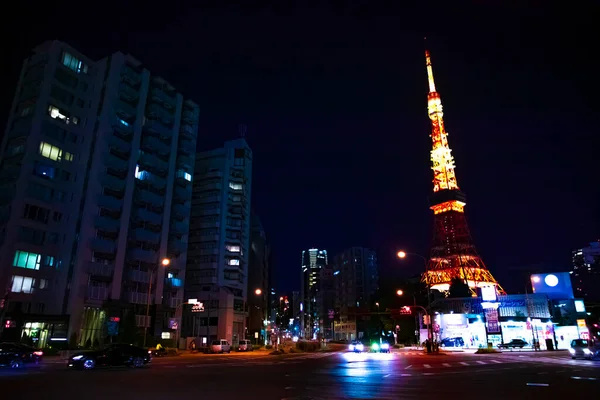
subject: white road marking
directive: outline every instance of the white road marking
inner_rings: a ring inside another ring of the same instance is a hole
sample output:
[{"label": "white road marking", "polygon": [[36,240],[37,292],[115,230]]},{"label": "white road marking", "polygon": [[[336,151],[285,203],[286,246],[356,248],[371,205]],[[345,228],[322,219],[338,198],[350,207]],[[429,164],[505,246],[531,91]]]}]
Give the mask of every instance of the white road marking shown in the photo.
[{"label": "white road marking", "polygon": [[424,373],[424,375],[434,375],[434,373]]},{"label": "white road marking", "polygon": [[405,367],[405,369],[409,369],[413,366],[411,365],[407,365],[409,366]]},{"label": "white road marking", "polygon": [[392,374],[388,374],[386,375],[382,376],[385,378],[386,378],[390,376]]},{"label": "white road marking", "polygon": [[546,383],[528,383],[525,385],[529,386],[538,387],[547,387],[550,385]]},{"label": "white road marking", "polygon": [[501,364],[502,362],[495,360],[489,360],[492,362],[497,364]]},{"label": "white road marking", "polygon": [[427,364],[424,364],[424,367],[427,368],[431,368],[431,365]]},{"label": "white road marking", "polygon": [[476,361],[478,364],[485,365],[486,363],[487,362],[481,361]]},{"label": "white road marking", "polygon": [[447,367],[451,367],[452,366],[448,363],[442,363],[443,366]]},{"label": "white road marking", "polygon": [[585,377],[575,376],[570,377],[575,380],[597,380],[597,378],[591,377]]},{"label": "white road marking", "polygon": [[412,376],[412,374],[401,374],[402,377],[407,377]]},{"label": "white road marking", "polygon": [[466,362],[460,362],[461,366],[462,365],[468,366],[469,364]]}]

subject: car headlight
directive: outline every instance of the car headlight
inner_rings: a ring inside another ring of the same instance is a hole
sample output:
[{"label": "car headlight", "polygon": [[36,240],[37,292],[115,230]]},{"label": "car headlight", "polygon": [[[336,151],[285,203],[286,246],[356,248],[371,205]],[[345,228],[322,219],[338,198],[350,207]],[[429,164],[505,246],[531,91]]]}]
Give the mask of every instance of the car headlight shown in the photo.
[{"label": "car headlight", "polygon": [[82,355],[79,355],[75,356],[71,359],[75,361],[78,360],[82,359],[84,356]]},{"label": "car headlight", "polygon": [[349,344],[349,349],[350,351],[354,351],[355,347],[352,343],[350,346]]},{"label": "car headlight", "polygon": [[358,345],[356,345],[356,350],[361,351],[365,350],[364,349],[364,345],[360,344]]},{"label": "car headlight", "polygon": [[384,343],[381,345],[381,349],[386,350],[390,349],[389,348],[389,344],[388,343]]},{"label": "car headlight", "polygon": [[590,350],[586,348],[587,349],[583,349],[584,354],[588,355],[592,353],[591,352]]},{"label": "car headlight", "polygon": [[376,351],[379,350],[379,345],[375,343],[376,344],[372,344],[372,350]]},{"label": "car headlight", "polygon": [[571,352],[569,353],[574,355],[576,353],[575,349],[571,348],[568,349],[568,351]]}]

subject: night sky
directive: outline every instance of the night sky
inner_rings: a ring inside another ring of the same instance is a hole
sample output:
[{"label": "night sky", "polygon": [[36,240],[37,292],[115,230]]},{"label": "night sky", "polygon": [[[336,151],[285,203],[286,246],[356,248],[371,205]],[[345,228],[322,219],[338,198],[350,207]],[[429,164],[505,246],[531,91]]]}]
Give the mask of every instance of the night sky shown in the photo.
[{"label": "night sky", "polygon": [[309,6],[310,2],[295,2],[305,8],[264,8],[251,1],[248,6],[196,6],[228,2],[136,2],[139,6],[123,6],[124,2],[102,1],[96,6],[52,2],[17,6],[4,30],[0,122],[5,123],[21,65],[31,48],[47,39],[61,39],[96,60],[118,50],[131,53],[155,74],[160,75],[201,106],[199,150],[209,149],[238,136],[238,123],[247,124],[247,139],[254,152],[253,204],[274,247],[276,288],[287,291],[299,287],[300,250],[311,247],[327,248],[331,255],[348,246],[369,246],[378,250],[384,276],[387,281],[422,271],[420,259],[397,262],[392,255],[400,248],[428,256],[434,222],[426,200],[432,189],[430,163],[430,123],[426,112],[427,90],[423,37],[427,35],[438,89],[442,98],[451,149],[456,159],[458,184],[468,194],[467,215],[477,248],[494,275],[509,292],[522,289],[526,271],[569,270],[571,250],[600,238],[597,71],[597,30],[591,28],[598,6],[576,9],[552,9],[547,2],[526,2],[537,6],[507,8],[498,1],[456,2],[465,5],[435,9],[435,2],[426,2],[429,8],[402,8],[391,2],[368,1],[359,7]]}]

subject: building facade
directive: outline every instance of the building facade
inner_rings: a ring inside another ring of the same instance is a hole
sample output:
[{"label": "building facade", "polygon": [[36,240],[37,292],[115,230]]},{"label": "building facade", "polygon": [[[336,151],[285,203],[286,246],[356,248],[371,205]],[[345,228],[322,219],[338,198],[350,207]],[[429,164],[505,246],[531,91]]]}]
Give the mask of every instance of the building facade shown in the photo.
[{"label": "building facade", "polygon": [[332,340],[334,339],[334,322],[335,312],[336,294],[334,276],[334,265],[327,265],[320,270],[319,285],[319,289],[317,293],[317,304],[320,309],[319,314],[319,334],[321,338]]},{"label": "building facade", "polygon": [[336,299],[335,307],[337,315],[337,320],[334,327],[336,340],[351,340],[361,337],[361,324],[362,318],[358,314],[364,314],[374,306],[374,299],[379,287],[379,270],[376,252],[370,249],[361,247],[353,247],[345,250],[334,257],[334,268]]},{"label": "building facade", "polygon": [[185,290],[187,299],[196,299],[203,304],[203,312],[191,313],[186,309],[183,327],[185,336],[199,340],[199,345],[209,344],[212,340],[225,339],[235,344],[241,339],[246,338],[246,329],[250,243],[250,210],[252,163],[252,152],[244,138],[226,142],[222,148],[199,153],[196,157],[190,231]]},{"label": "building facade", "polygon": [[600,241],[589,243],[589,246],[573,251],[572,255],[573,267],[571,276],[576,297],[583,298],[586,302],[595,303],[600,303],[600,291],[597,290],[600,285]]},{"label": "building facade", "polygon": [[179,93],[164,79],[153,75],[131,56],[119,52],[95,62],[63,42],[51,41],[38,46],[24,63],[2,146],[2,183],[6,188],[1,221],[0,288],[8,287],[8,305],[5,315],[13,335],[27,334],[40,348],[51,342],[65,342],[67,338],[80,345],[100,344],[109,336],[119,336],[125,331],[133,331],[133,336],[168,337],[175,332],[170,323],[182,301],[192,177],[199,117],[199,107]]},{"label": "building facade", "polygon": [[268,305],[268,296],[271,276],[270,271],[270,250],[262,224],[257,214],[251,211],[251,221],[250,244],[248,270],[248,316],[247,331],[250,338],[260,339],[263,343],[266,337],[265,326],[264,321],[268,319],[269,314]]},{"label": "building facade", "polygon": [[302,251],[300,305],[301,325],[301,338],[310,339],[316,338],[320,328],[320,322],[322,310],[322,305],[317,303],[319,285],[320,287],[321,269],[328,265],[327,251],[314,248]]}]

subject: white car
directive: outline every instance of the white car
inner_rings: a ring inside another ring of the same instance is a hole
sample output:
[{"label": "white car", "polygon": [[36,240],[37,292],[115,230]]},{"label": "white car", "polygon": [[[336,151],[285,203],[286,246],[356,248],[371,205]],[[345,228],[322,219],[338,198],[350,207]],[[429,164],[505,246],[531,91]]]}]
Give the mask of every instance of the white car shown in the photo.
[{"label": "white car", "polygon": [[211,349],[210,349],[212,353],[230,353],[231,351],[231,347],[230,343],[226,340],[224,339],[220,339],[222,340],[216,340],[211,343]]}]

